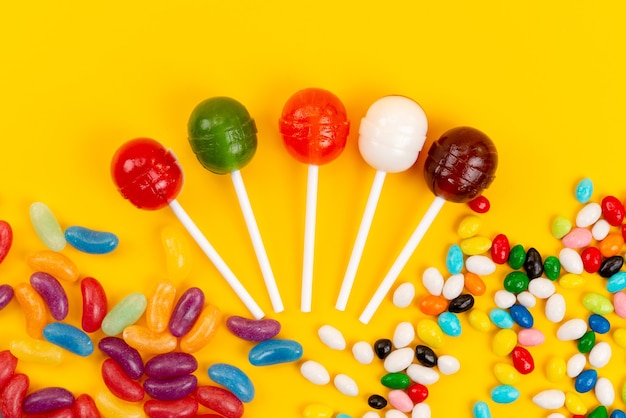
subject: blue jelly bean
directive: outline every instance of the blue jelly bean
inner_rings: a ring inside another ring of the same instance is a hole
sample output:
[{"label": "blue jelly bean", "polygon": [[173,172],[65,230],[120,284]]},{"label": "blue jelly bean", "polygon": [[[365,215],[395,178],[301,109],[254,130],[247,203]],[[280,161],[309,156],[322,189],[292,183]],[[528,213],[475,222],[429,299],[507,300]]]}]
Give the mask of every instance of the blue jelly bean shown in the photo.
[{"label": "blue jelly bean", "polygon": [[119,240],[115,234],[108,232],[98,231],[79,226],[70,226],[65,231],[65,239],[71,246],[80,251],[91,254],[104,254],[112,252],[118,246]]},{"label": "blue jelly bean", "polygon": [[218,363],[209,367],[208,372],[209,377],[216,383],[223,386],[228,389],[238,398],[243,402],[247,403],[253,400],[255,393],[254,387],[250,379],[243,371],[236,367],[228,364]]},{"label": "blue jelly bean", "polygon": [[473,409],[473,417],[476,418],[491,418],[491,415],[489,407],[486,402],[480,401],[478,401],[474,404]]},{"label": "blue jelly bean", "polygon": [[442,312],[438,317],[438,324],[442,331],[447,335],[455,337],[461,335],[462,329],[460,321],[455,313],[449,312]]},{"label": "blue jelly bean", "polygon": [[626,418],[626,413],[620,410],[613,410],[609,418]]},{"label": "blue jelly bean", "polygon": [[259,343],[252,347],[248,355],[249,362],[253,365],[258,366],[263,366],[283,363],[294,362],[298,360],[302,357],[303,353],[302,345],[295,341],[284,339],[271,339]]},{"label": "blue jelly bean", "polygon": [[592,195],[593,191],[593,184],[592,180],[588,178],[583,178],[578,184],[576,188],[575,195],[578,202],[582,204],[587,203],[590,199]]},{"label": "blue jelly bean", "polygon": [[446,267],[450,274],[457,274],[461,272],[464,265],[464,260],[462,250],[458,244],[452,244],[449,249],[447,254],[446,261]]},{"label": "blue jelly bean", "polygon": [[575,390],[580,393],[584,393],[588,392],[594,388],[597,381],[597,371],[593,369],[589,369],[582,372],[576,377],[575,384]]},{"label": "blue jelly bean", "polygon": [[508,385],[499,385],[494,388],[491,393],[491,397],[494,402],[501,404],[506,404],[511,403],[515,401],[519,398],[520,394],[519,390],[512,386]]},{"label": "blue jelly bean", "polygon": [[589,327],[595,332],[599,334],[605,334],[609,331],[611,326],[610,321],[603,316],[598,314],[591,314],[588,319]]},{"label": "blue jelly bean", "polygon": [[532,315],[528,309],[524,306],[519,304],[513,304],[509,309],[511,317],[514,322],[520,326],[524,328],[532,328],[534,324],[534,319]]},{"label": "blue jelly bean", "polygon": [[497,308],[493,308],[489,313],[489,317],[493,324],[500,328],[512,328],[514,324],[513,320],[510,313],[503,309]]},{"label": "blue jelly bean", "polygon": [[88,335],[81,330],[71,325],[59,322],[55,322],[47,325],[43,330],[43,335],[46,340],[79,356],[88,356],[92,354],[94,350],[94,344]]},{"label": "blue jelly bean", "polygon": [[620,291],[626,289],[626,272],[621,271],[612,275],[608,280],[606,284],[607,291],[611,293],[615,293]]},{"label": "blue jelly bean", "polygon": [[341,413],[337,414],[335,418],[352,418],[352,416],[344,413]]}]

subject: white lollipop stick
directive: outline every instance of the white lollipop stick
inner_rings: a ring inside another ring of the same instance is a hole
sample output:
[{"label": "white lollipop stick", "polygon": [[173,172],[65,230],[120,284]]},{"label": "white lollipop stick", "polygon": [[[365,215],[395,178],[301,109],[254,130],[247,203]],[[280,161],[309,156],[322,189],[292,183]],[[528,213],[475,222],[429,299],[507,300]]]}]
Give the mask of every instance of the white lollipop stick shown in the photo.
[{"label": "white lollipop stick", "polygon": [[214,265],[247,308],[256,319],[262,319],[265,315],[259,306],[219,255],[193,221],[182,207],[175,199],[168,204],[180,221]]},{"label": "white lollipop stick", "polygon": [[381,170],[377,170],[370,192],[352,252],[350,258],[335,307],[341,311],[345,310],[355,278],[362,255],[368,234],[372,223],[376,208],[380,197],[386,174],[386,172]]},{"label": "white lollipop stick", "polygon": [[317,200],[318,178],[319,166],[311,164],[308,167],[305,220],[304,243],[303,269],[302,274],[301,307],[301,312],[311,312],[311,307],[313,276],[313,270],[315,237],[316,212]]},{"label": "white lollipop stick", "polygon": [[368,324],[373,315],[389,291],[402,270],[417,247],[428,229],[433,222],[446,200],[441,197],[436,196],[422,219],[416,228],[389,271],[372,297],[359,318],[362,323]]},{"label": "white lollipop stick", "polygon": [[256,255],[260,267],[264,278],[265,284],[271,300],[274,311],[278,313],[284,310],[283,304],[267,255],[255,218],[243,180],[240,170],[236,170],[230,173],[240,205]]}]

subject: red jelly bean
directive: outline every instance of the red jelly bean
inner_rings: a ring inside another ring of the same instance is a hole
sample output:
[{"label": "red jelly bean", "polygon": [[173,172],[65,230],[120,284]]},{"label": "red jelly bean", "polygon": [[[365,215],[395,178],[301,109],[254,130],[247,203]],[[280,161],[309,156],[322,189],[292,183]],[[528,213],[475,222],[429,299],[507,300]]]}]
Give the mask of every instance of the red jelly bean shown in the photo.
[{"label": "red jelly bean", "polygon": [[621,230],[622,236],[625,240],[626,242],[626,224],[624,224],[621,226]]},{"label": "red jelly bean", "polygon": [[491,252],[491,256],[493,261],[498,264],[503,264],[507,262],[509,257],[510,251],[510,244],[508,239],[506,235],[502,234],[498,234],[492,241]]},{"label": "red jelly bean", "polygon": [[10,380],[14,375],[18,360],[9,350],[5,350],[0,352],[0,390],[4,388],[5,386]]},{"label": "red jelly bean", "polygon": [[90,333],[99,330],[102,322],[107,313],[108,306],[105,291],[101,284],[94,278],[87,277],[81,280],[81,288],[83,305],[82,320],[82,329],[86,332]]},{"label": "red jelly bean", "polygon": [[36,414],[26,414],[25,417],[28,418],[76,418],[75,412],[70,408],[65,408],[49,412]]},{"label": "red jelly bean", "polygon": [[513,365],[518,372],[522,374],[528,374],[534,370],[534,360],[530,352],[525,348],[520,346],[516,346],[511,353]]},{"label": "red jelly bean", "polygon": [[211,386],[197,386],[195,393],[195,398],[200,404],[216,412],[226,418],[240,418],[244,412],[244,405],[234,394],[227,390],[219,387]]},{"label": "red jelly bean", "polygon": [[586,247],[581,253],[581,257],[585,271],[589,273],[594,273],[598,271],[601,265],[602,260],[602,256],[601,252],[598,248],[594,247]]},{"label": "red jelly bean", "polygon": [[490,204],[489,200],[485,197],[481,195],[477,197],[468,202],[468,206],[475,212],[480,213],[484,213],[488,212],[490,208]]},{"label": "red jelly bean", "polygon": [[90,395],[86,394],[82,394],[77,397],[73,407],[76,418],[101,418],[101,415],[93,399]]},{"label": "red jelly bean", "polygon": [[609,224],[613,226],[617,226],[621,225],[624,219],[625,215],[625,209],[623,205],[616,197],[612,196],[607,196],[603,198],[601,204],[602,212],[603,216]]},{"label": "red jelly bean", "polygon": [[126,374],[120,365],[114,359],[106,359],[102,365],[102,376],[105,384],[111,392],[118,398],[131,402],[140,402],[144,397],[144,390],[141,384],[134,381],[129,377]]},{"label": "red jelly bean", "polygon": [[0,263],[2,262],[8,253],[12,245],[13,235],[11,227],[9,223],[3,220],[0,220]]},{"label": "red jelly bean", "polygon": [[419,383],[415,383],[407,388],[407,393],[410,399],[415,403],[420,403],[427,399],[429,392],[427,387]]},{"label": "red jelly bean", "polygon": [[198,409],[198,402],[193,398],[188,397],[173,401],[167,401],[149,400],[144,403],[144,410],[147,416],[151,418],[166,418],[173,417],[182,418],[195,416]]},{"label": "red jelly bean", "polygon": [[0,415],[4,418],[22,418],[22,404],[30,384],[29,378],[23,374],[14,374],[10,380],[7,383],[0,394]]}]

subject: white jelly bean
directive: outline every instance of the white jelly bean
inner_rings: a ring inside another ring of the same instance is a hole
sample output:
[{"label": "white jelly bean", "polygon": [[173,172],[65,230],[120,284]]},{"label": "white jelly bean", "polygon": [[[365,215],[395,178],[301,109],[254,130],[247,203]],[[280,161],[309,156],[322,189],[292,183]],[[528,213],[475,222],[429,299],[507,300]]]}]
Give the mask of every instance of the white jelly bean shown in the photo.
[{"label": "white jelly bean", "polygon": [[580,338],[584,335],[587,330],[587,322],[581,319],[571,319],[562,324],[558,329],[556,335],[559,340],[564,341],[569,341],[576,340]]},{"label": "white jelly bean", "polygon": [[483,276],[491,274],[496,271],[496,265],[489,257],[481,255],[474,255],[467,258],[465,264],[467,270],[480,276]]},{"label": "white jelly bean", "polygon": [[368,343],[364,341],[361,341],[354,344],[352,348],[352,352],[354,357],[359,363],[364,364],[369,364],[373,362],[374,356],[374,352],[372,346]]},{"label": "white jelly bean", "polygon": [[516,301],[516,297],[515,294],[505,290],[498,290],[494,296],[494,301],[497,306],[502,309],[507,309],[514,305]]},{"label": "white jelly bean", "polygon": [[451,300],[457,297],[462,293],[464,286],[464,274],[454,274],[449,277],[445,282],[442,290],[442,294],[445,299]]},{"label": "white jelly bean", "polygon": [[384,367],[386,371],[390,373],[399,372],[405,370],[412,362],[415,355],[414,350],[409,347],[401,348],[393,351],[385,358],[384,363]]},{"label": "white jelly bean", "polygon": [[577,377],[584,369],[586,365],[587,360],[584,354],[580,353],[576,353],[567,361],[566,366],[566,373],[568,377],[573,378]]},{"label": "white jelly bean", "polygon": [[551,296],[548,299],[545,306],[545,314],[547,319],[553,323],[557,323],[562,321],[565,315],[566,311],[566,302],[564,297],[560,293],[556,293]]},{"label": "white jelly bean", "polygon": [[399,410],[395,409],[389,409],[385,414],[385,418],[407,418],[407,415]]},{"label": "white jelly bean", "polygon": [[565,394],[563,391],[555,389],[549,389],[540,392],[532,398],[533,403],[542,408],[547,409],[558,409],[564,406],[565,402]]},{"label": "white jelly bean", "polygon": [[355,381],[350,377],[344,374],[337,374],[335,377],[333,382],[336,388],[342,393],[348,396],[357,396],[359,392],[358,387]]},{"label": "white jelly bean", "polygon": [[592,225],[599,220],[602,214],[602,209],[600,205],[596,202],[592,202],[585,205],[578,213],[576,217],[576,226],[583,228],[587,227]]},{"label": "white jelly bean", "polygon": [[547,418],[566,418],[566,416],[560,413],[550,413]]},{"label": "white jelly bean", "polygon": [[318,330],[318,334],[323,343],[332,349],[338,350],[342,350],[346,348],[346,343],[345,339],[342,334],[339,330],[329,325],[324,325]]},{"label": "white jelly bean", "polygon": [[431,418],[431,409],[429,405],[425,403],[421,403],[417,404],[413,409],[411,417],[414,418]]},{"label": "white jelly bean", "polygon": [[330,383],[330,376],[328,372],[324,366],[319,363],[312,360],[309,360],[304,362],[301,366],[300,371],[303,376],[310,382],[317,385],[324,385]]},{"label": "white jelly bean", "polygon": [[444,375],[450,375],[456,373],[460,368],[460,363],[458,359],[450,355],[442,355],[438,357],[437,364],[440,373]]},{"label": "white jelly bean", "polygon": [[520,292],[517,296],[517,301],[523,306],[527,308],[533,308],[536,304],[536,298],[534,295],[527,291],[522,291],[524,292]]},{"label": "white jelly bean", "polygon": [[583,272],[584,268],[581,256],[576,250],[569,248],[563,248],[559,253],[559,259],[562,268],[566,271],[570,273],[576,274],[580,274]]},{"label": "white jelly bean", "polygon": [[412,364],[406,369],[406,373],[412,381],[425,385],[430,385],[435,383],[440,379],[439,373],[435,370],[431,368],[426,367],[419,364]]},{"label": "white jelly bean", "polygon": [[415,327],[409,322],[400,322],[396,327],[394,332],[392,341],[395,348],[402,348],[406,347],[414,341],[415,335]]},{"label": "white jelly bean", "polygon": [[443,288],[444,284],[444,280],[442,275],[438,269],[434,267],[428,267],[424,272],[422,276],[422,282],[426,290],[431,294],[435,296],[441,295]]},{"label": "white jelly bean", "polygon": [[612,349],[610,345],[606,342],[598,342],[592,349],[589,353],[588,358],[590,365],[596,368],[601,368],[605,366],[610,360],[612,356]]},{"label": "white jelly bean", "polygon": [[591,233],[592,231],[592,237],[597,241],[602,241],[609,234],[611,226],[605,219],[601,219],[596,222],[592,228]]},{"label": "white jelly bean", "polygon": [[547,299],[555,293],[556,289],[554,284],[551,280],[544,277],[539,277],[530,281],[528,288],[528,290],[531,294],[540,299]]},{"label": "white jelly bean", "polygon": [[410,282],[405,282],[398,286],[394,292],[393,297],[393,303],[396,307],[401,308],[405,308],[409,306],[412,302],[415,296],[415,286]]},{"label": "white jelly bean", "polygon": [[368,411],[361,417],[364,418],[380,418],[380,415],[377,413],[373,411]]},{"label": "white jelly bean", "polygon": [[615,397],[615,391],[613,386],[610,380],[604,377],[597,378],[596,384],[594,388],[596,398],[600,404],[609,407],[614,403]]}]

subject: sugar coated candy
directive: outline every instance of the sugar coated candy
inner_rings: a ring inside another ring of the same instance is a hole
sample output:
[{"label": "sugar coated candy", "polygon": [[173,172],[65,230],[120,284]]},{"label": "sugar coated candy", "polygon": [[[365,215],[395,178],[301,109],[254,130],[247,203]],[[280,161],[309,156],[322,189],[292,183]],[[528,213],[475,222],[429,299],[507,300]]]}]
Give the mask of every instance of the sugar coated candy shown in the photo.
[{"label": "sugar coated candy", "polygon": [[81,226],[71,226],[65,229],[65,239],[71,246],[80,251],[90,254],[107,254],[115,250],[119,243],[119,238],[114,233],[106,231],[101,231]]},{"label": "sugar coated candy", "polygon": [[294,362],[300,359],[303,354],[303,349],[301,344],[293,340],[283,339],[272,339],[257,343],[254,347],[251,348],[248,354],[248,358],[251,364],[257,366],[264,366],[282,363]]},{"label": "sugar coated candy", "polygon": [[0,220],[0,264],[4,260],[8,253],[12,245],[13,238],[13,234],[12,229],[9,223],[4,220]]},{"label": "sugar coated candy", "polygon": [[191,374],[182,376],[165,379],[161,379],[149,378],[144,381],[143,388],[147,395],[155,399],[163,401],[171,401],[184,398],[190,395],[197,388],[198,381],[195,375]]},{"label": "sugar coated candy", "polygon": [[45,413],[73,406],[75,399],[74,395],[66,389],[58,387],[49,387],[32,392],[25,397],[22,404],[23,411],[27,414],[34,414]]},{"label": "sugar coated candy", "polygon": [[212,364],[208,369],[208,374],[212,381],[228,389],[243,402],[246,403],[250,402],[254,399],[255,391],[253,383],[247,375],[239,368],[230,364],[220,363]]},{"label": "sugar coated candy", "polygon": [[257,320],[246,318],[239,316],[230,316],[226,322],[226,326],[233,334],[242,339],[257,342],[264,341],[275,337],[280,332],[281,326],[278,321],[271,319],[263,319]]},{"label": "sugar coated candy", "polygon": [[41,202],[35,202],[30,205],[29,211],[31,222],[37,235],[45,246],[54,251],[62,251],[66,245],[66,240],[62,228],[54,214],[47,205]]},{"label": "sugar coated candy", "polygon": [[114,337],[103,337],[98,343],[98,348],[106,355],[118,363],[118,364],[131,379],[138,380],[144,374],[144,365],[140,353],[134,348],[128,345],[122,338]]},{"label": "sugar coated candy", "polygon": [[43,335],[46,340],[77,355],[85,357],[91,355],[94,350],[93,342],[87,334],[73,325],[59,322],[47,324],[43,330]]}]

